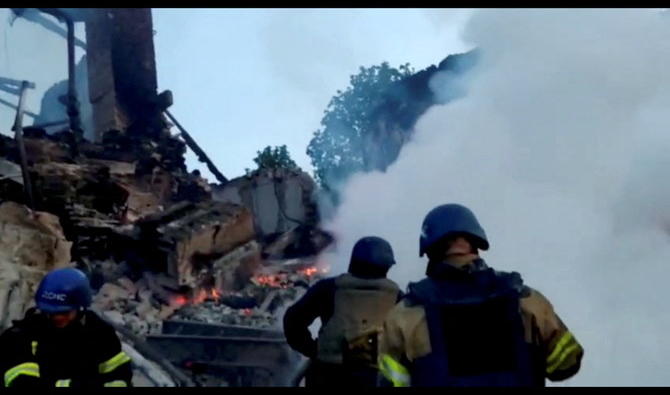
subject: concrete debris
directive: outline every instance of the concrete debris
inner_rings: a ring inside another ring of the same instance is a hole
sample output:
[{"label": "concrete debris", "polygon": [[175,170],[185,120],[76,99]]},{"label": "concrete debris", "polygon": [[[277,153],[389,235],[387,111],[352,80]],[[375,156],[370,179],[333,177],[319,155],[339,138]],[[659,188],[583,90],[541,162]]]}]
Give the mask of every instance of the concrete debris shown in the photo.
[{"label": "concrete debris", "polygon": [[107,318],[118,325],[124,325],[125,323],[122,313],[118,311],[112,310],[106,310],[105,313]]},{"label": "concrete debris", "polygon": [[137,335],[144,336],[150,333],[160,333],[162,319],[165,315],[164,310],[166,306],[163,301],[145,285],[147,281],[139,281],[135,283],[123,276],[114,283],[110,282],[104,284],[94,297],[92,306],[94,310],[104,312],[108,319],[120,325],[124,326]]},{"label": "concrete debris", "polygon": [[23,185],[22,173],[19,165],[1,158],[0,159],[0,180],[10,180],[19,184]]},{"label": "concrete debris", "polygon": [[261,264],[260,245],[255,241],[251,241],[230,252],[214,262],[212,266],[215,284],[215,288],[221,292],[228,290],[240,290],[249,280],[255,273]]},{"label": "concrete debris", "polygon": [[187,306],[179,310],[172,318],[180,320],[189,320],[208,323],[239,325],[250,326],[260,328],[269,328],[274,325],[276,318],[270,314],[261,312],[254,309],[236,309],[214,302],[207,301],[199,305],[193,305]]},{"label": "concrete debris", "polygon": [[131,295],[136,295],[138,292],[138,288],[134,283],[134,282],[126,277],[122,277],[117,280],[117,283],[122,287]]},{"label": "concrete debris", "polygon": [[218,201],[229,202],[240,204],[246,207],[253,213],[255,225],[261,236],[266,236],[286,232],[299,225],[315,227],[319,221],[314,194],[316,186],[311,177],[301,170],[273,169],[262,168],[245,176],[234,179],[222,186],[215,187],[213,198]]},{"label": "concrete debris", "polygon": [[58,267],[62,267],[70,263],[70,250],[72,243],[65,239],[58,217],[45,212],[34,211],[13,202],[5,202],[0,205],[0,248],[0,257],[18,265],[48,270]]},{"label": "concrete debris", "polygon": [[[32,304],[38,283],[50,269],[72,265],[88,274],[94,292],[93,307],[123,335],[124,345],[138,374],[136,385],[168,386],[193,384],[188,374],[142,342],[147,336],[161,332],[163,321],[176,318],[191,321],[276,329],[286,306],[295,300],[323,273],[314,259],[334,238],[318,228],[319,219],[314,196],[316,185],[307,173],[297,170],[263,168],[231,181],[219,174],[220,185],[210,185],[197,170],[188,173],[185,163],[186,131],[174,136],[164,115],[172,101],[168,91],[157,96],[150,9],[106,9],[94,12],[87,22],[89,100],[93,109],[94,127],[82,135],[95,137],[92,142],[67,129],[52,133],[38,127],[24,128],[28,173],[33,189],[35,211],[27,208],[16,140],[0,133],[0,330],[21,317]],[[219,375],[209,383],[226,384],[228,379]]]},{"label": "concrete debris", "polygon": [[251,213],[242,206],[229,203],[204,202],[197,204],[183,203],[163,212],[149,217],[137,223],[140,233],[137,237],[144,245],[144,258],[149,261],[153,260],[167,263],[164,267],[155,268],[176,279],[178,286],[185,286],[195,289],[201,287],[205,281],[211,281],[211,273],[213,260],[254,239],[255,235]]},{"label": "concrete debris", "polygon": [[334,241],[333,236],[327,232],[311,226],[299,225],[282,234],[278,234],[267,236],[264,240],[263,257],[268,260],[279,259],[285,260],[300,257],[314,256],[318,254]]},{"label": "concrete debris", "polygon": [[0,205],[0,272],[0,328],[6,328],[14,320],[22,318],[23,314],[33,303],[33,297],[39,282],[46,272],[55,268],[64,267],[70,264],[70,251],[71,243],[65,239],[58,218],[48,213],[35,211],[13,202],[5,202]]},{"label": "concrete debris", "polygon": [[[255,275],[247,279],[240,290],[210,288],[199,288],[188,291],[174,289],[174,281],[169,281],[165,274],[156,274],[145,271],[135,283],[127,277],[119,277],[113,282],[106,282],[95,295],[93,305],[96,310],[105,312],[111,320],[127,328],[135,334],[141,336],[160,333],[162,321],[169,319],[269,328],[275,327],[279,325],[283,308],[297,299],[323,273],[308,264],[314,260],[303,260],[301,266],[294,260],[286,264],[280,263],[269,267],[255,268]],[[252,241],[236,249],[217,261],[215,265],[236,267],[229,262],[240,262],[251,251],[258,253],[258,246]],[[217,275],[224,276],[220,270]]]},{"label": "concrete debris", "polygon": [[132,385],[135,387],[175,387],[176,385],[175,381],[162,369],[155,363],[147,359],[129,344],[124,342],[122,345],[122,350],[131,358],[134,372]]},{"label": "concrete debris", "polygon": [[125,301],[131,298],[131,294],[125,289],[120,286],[116,285],[112,283],[105,283],[102,287],[97,294],[93,304],[96,308],[100,310],[105,311],[109,310],[116,306],[119,301]]}]

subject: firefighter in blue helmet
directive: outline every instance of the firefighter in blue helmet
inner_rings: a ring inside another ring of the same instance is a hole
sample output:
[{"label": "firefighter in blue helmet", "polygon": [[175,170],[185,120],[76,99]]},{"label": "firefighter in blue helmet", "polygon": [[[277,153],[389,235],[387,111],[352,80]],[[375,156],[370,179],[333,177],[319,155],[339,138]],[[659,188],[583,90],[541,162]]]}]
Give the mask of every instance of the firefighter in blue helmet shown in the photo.
[{"label": "firefighter in blue helmet", "polygon": [[127,387],[131,385],[132,372],[130,358],[122,351],[120,341],[112,327],[87,308],[91,303],[91,291],[87,277],[79,270],[70,268],[52,270],[42,280],[35,295],[36,307],[28,310],[22,320],[17,321],[0,336],[0,369],[5,387],[33,388],[66,387],[94,388],[99,387]]},{"label": "firefighter in blue helmet", "polygon": [[[348,273],[331,278],[321,280],[309,289],[303,297],[287,310],[283,320],[286,339],[291,347],[310,358],[311,364],[306,374],[306,387],[330,387],[335,386],[376,387],[378,373],[377,366],[379,337],[386,314],[400,300],[401,292],[396,283],[386,278],[387,272],[395,262],[391,246],[386,240],[373,236],[360,239],[353,248]],[[321,318],[321,326],[317,340],[312,338],[309,327],[316,318]]]},{"label": "firefighter in blue helmet", "polygon": [[427,278],[409,285],[407,295],[388,315],[381,340],[379,363],[382,385],[407,386],[545,386],[545,379],[560,381],[571,377],[579,371],[583,352],[582,347],[555,312],[549,301],[537,291],[526,286],[518,273],[496,271],[488,267],[477,251],[490,248],[487,236],[473,213],[466,207],[456,204],[446,204],[434,208],[424,219],[420,241],[420,255],[428,255]]}]

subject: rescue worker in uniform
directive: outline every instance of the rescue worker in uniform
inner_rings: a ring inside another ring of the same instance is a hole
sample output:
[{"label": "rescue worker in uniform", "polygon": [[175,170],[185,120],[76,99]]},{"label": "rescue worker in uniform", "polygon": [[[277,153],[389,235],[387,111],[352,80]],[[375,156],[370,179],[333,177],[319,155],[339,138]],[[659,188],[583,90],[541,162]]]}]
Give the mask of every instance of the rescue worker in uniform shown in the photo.
[{"label": "rescue worker in uniform", "polygon": [[519,273],[492,270],[479,256],[478,250],[488,250],[489,244],[486,235],[473,213],[466,207],[456,204],[447,204],[436,207],[428,213],[423,222],[420,240],[420,256],[427,254],[429,260],[425,279],[408,285],[408,294],[390,312],[385,322],[381,341],[379,362],[381,386],[545,386],[545,379],[560,381],[571,377],[579,371],[583,352],[581,345],[555,312],[550,302],[540,292],[525,286]]},{"label": "rescue worker in uniform", "polygon": [[80,270],[70,268],[52,270],[42,280],[35,295],[36,307],[28,310],[22,320],[14,321],[13,325],[0,335],[0,369],[5,387],[33,388],[66,387],[94,388],[99,387],[127,387],[131,385],[132,373],[130,358],[122,351],[120,341],[112,327],[87,308],[91,302],[91,291],[88,279]]},{"label": "rescue worker in uniform", "polygon": [[[283,320],[285,335],[289,346],[311,359],[305,378],[307,387],[343,386],[376,387],[378,373],[377,366],[379,337],[386,314],[400,300],[401,292],[397,284],[386,278],[387,272],[395,262],[392,248],[387,241],[378,237],[365,237],[357,241],[352,251],[348,272],[339,276],[320,280],[306,292],[304,296],[288,309]],[[309,327],[316,318],[322,319],[317,340],[312,338]]]}]

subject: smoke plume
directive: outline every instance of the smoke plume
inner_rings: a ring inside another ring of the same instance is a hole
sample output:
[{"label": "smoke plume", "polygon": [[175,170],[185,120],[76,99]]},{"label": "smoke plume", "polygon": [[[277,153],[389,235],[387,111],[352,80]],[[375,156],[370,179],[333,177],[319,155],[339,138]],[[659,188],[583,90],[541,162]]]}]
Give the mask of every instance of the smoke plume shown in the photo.
[{"label": "smoke plume", "polygon": [[464,40],[482,50],[478,65],[459,86],[467,90],[466,96],[443,106],[432,107],[416,125],[413,141],[404,147],[397,161],[384,173],[357,174],[342,190],[343,201],[334,219],[326,226],[338,236],[337,250],[327,255],[335,273],[345,271],[351,249],[357,238],[376,234],[392,242],[398,263],[389,276],[403,286],[424,276],[426,261],[418,257],[419,228],[425,214],[436,205],[453,201],[471,207],[488,233],[492,248],[482,255],[495,269],[521,272],[527,284],[545,294],[586,350],[582,371],[566,385],[670,385],[666,357],[670,352],[670,314],[666,314],[667,281],[670,270],[670,184],[665,177],[670,171],[670,74],[665,67],[670,61],[670,18],[654,10],[476,10],[464,30]]}]

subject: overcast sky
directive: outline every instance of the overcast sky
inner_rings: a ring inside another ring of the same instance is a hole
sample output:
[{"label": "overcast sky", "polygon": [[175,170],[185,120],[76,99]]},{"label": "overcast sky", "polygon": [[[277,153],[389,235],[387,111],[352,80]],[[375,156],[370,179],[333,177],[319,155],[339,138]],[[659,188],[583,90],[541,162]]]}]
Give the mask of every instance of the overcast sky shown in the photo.
[{"label": "overcast sky", "polygon": [[[228,177],[240,176],[264,146],[286,144],[299,166],[310,168],[305,148],[330,98],[359,68],[387,61],[395,67],[408,61],[418,70],[468,48],[459,37],[461,31],[487,55],[470,75],[467,96],[446,106],[435,106],[419,120],[414,138],[387,172],[358,175],[345,187],[342,207],[328,227],[338,234],[339,251],[330,259],[334,274],[344,270],[354,240],[369,233],[386,237],[393,245],[399,264],[390,275],[402,284],[422,278],[426,263],[417,257],[417,242],[421,219],[432,206],[447,202],[459,201],[474,209],[487,230],[493,248],[485,256],[496,269],[521,271],[529,284],[546,294],[587,350],[581,373],[566,385],[668,385],[667,356],[670,351],[670,321],[665,304],[670,248],[668,241],[670,188],[665,180],[670,170],[670,116],[670,78],[665,66],[670,62],[670,23],[651,10],[502,10],[478,12],[464,29],[471,12],[452,10],[298,10],[154,9],[159,88],[173,90],[175,101],[172,111]],[[28,96],[28,109],[39,113],[39,101],[44,90],[67,76],[65,40],[21,18],[9,26],[10,10],[0,8],[0,77],[32,80],[38,86]],[[0,132],[8,133],[14,112],[0,104]],[[0,91],[0,99],[15,101],[13,96]],[[191,158],[189,165],[205,169]]]},{"label": "overcast sky", "polygon": [[[286,145],[297,164],[311,172],[310,160],[305,151],[330,99],[338,89],[345,89],[351,76],[362,66],[370,66],[387,60],[393,67],[408,62],[418,70],[437,63],[449,54],[467,49],[458,36],[469,12],[460,10],[372,9],[154,9],[153,15],[159,84],[161,90],[172,89],[175,103],[171,111],[184,127],[192,134],[228,178],[242,175],[245,168],[252,168],[256,152],[268,145]],[[207,170],[189,154],[189,164]]]},{"label": "overcast sky", "polygon": [[[243,175],[245,168],[251,168],[257,151],[268,145],[287,145],[294,160],[310,173],[312,168],[305,151],[329,101],[336,91],[347,87],[350,77],[361,66],[371,66],[387,60],[393,67],[408,62],[417,70],[439,62],[447,55],[468,49],[459,38],[459,33],[470,14],[470,10],[390,9],[153,9],[154,36],[160,90],[172,89],[175,103],[171,111],[204,149],[228,178]],[[66,43],[64,39],[41,26],[21,18],[9,23],[13,14],[8,8],[0,9],[0,77],[36,82],[36,89],[27,92],[27,109],[38,114],[43,93],[54,84],[67,78]],[[0,132],[9,134],[16,111],[0,103]],[[191,169],[196,167],[209,174],[189,151],[187,163]],[[0,100],[16,104],[17,96],[0,91]],[[84,25],[77,23],[77,37],[85,41]],[[29,116],[23,124],[32,124]],[[78,49],[77,60],[84,52]],[[46,18],[58,23],[55,19],[45,14]]]}]

